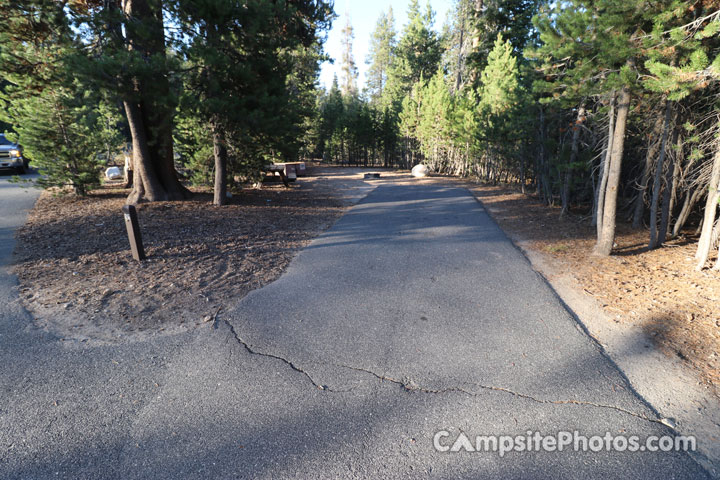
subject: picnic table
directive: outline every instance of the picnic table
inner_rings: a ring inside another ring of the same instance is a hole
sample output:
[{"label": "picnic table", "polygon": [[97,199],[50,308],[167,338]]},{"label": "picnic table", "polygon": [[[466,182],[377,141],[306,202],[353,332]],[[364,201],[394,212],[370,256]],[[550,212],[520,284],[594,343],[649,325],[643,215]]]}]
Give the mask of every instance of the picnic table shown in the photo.
[{"label": "picnic table", "polygon": [[263,167],[262,172],[268,177],[275,177],[276,173],[281,179],[286,188],[290,188],[289,182],[294,182],[298,176],[305,176],[305,162],[286,162],[284,163],[269,164]]},{"label": "picnic table", "polygon": [[289,175],[290,172],[288,170],[292,169],[297,177],[301,177],[306,175],[306,169],[305,162],[284,162],[277,165],[286,165],[286,175]]},{"label": "picnic table", "polygon": [[263,167],[262,172],[268,177],[273,177],[277,174],[279,175],[283,183],[286,188],[290,188],[288,177],[285,172],[286,171],[284,165],[276,164],[271,164]]}]

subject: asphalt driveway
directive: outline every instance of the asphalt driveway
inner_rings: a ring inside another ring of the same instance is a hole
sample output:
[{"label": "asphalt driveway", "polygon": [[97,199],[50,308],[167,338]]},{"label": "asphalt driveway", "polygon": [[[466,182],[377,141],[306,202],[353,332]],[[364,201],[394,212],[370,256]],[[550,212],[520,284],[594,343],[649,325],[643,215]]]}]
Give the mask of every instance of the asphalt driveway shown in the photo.
[{"label": "asphalt driveway", "polygon": [[[706,478],[706,472],[685,452],[549,451],[497,452],[445,451],[462,433],[473,441],[477,435],[533,436],[573,432],[585,437],[611,435],[661,436],[674,434],[633,391],[622,374],[583,331],[547,285],[466,189],[413,184],[379,186],[299,255],[279,280],[248,295],[204,330],[118,345],[63,341],[33,327],[27,315],[0,307],[0,478],[514,478]],[[4,286],[13,281],[3,272]]]}]

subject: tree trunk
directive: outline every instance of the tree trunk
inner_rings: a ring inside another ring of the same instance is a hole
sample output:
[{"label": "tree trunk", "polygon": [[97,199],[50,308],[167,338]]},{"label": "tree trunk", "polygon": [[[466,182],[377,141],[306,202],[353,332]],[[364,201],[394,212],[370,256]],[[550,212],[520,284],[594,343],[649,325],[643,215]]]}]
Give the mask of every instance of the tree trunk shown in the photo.
[{"label": "tree trunk", "polygon": [[707,260],[711,247],[711,238],[720,196],[720,142],[717,142],[714,158],[706,203],[702,229],[697,251],[695,257],[698,261],[696,265],[696,270],[702,270]]},{"label": "tree trunk", "polygon": [[214,194],[213,204],[217,206],[225,205],[227,200],[227,149],[223,133],[217,123],[213,122],[212,128],[213,140],[213,149],[215,165]]},{"label": "tree trunk", "polygon": [[698,188],[692,191],[688,190],[686,193],[685,200],[673,228],[672,237],[677,237],[687,221],[693,208],[699,199],[702,193],[702,189]]},{"label": "tree trunk", "polygon": [[653,188],[651,201],[650,226],[650,238],[648,248],[653,249],[659,245],[658,236],[658,209],[660,198],[660,194],[664,164],[667,148],[667,141],[669,133],[670,124],[672,113],[672,105],[670,101],[666,99],[666,104],[659,155],[654,176]]},{"label": "tree trunk", "polygon": [[125,183],[124,188],[131,188],[133,185],[133,172],[134,170],[132,157],[126,154],[128,153],[126,151],[125,156],[124,177]]},{"label": "tree trunk", "polygon": [[617,115],[613,138],[613,142],[608,170],[608,181],[606,186],[602,216],[602,229],[593,253],[600,256],[607,256],[611,253],[614,243],[616,226],[617,204],[617,197],[622,166],[625,133],[631,98],[629,86],[624,86],[621,91],[618,98]]},{"label": "tree trunk", "polygon": [[672,222],[672,214],[678,202],[678,191],[680,186],[681,178],[683,173],[682,166],[684,160],[683,153],[683,139],[680,135],[679,129],[676,129],[674,136],[675,140],[674,170],[672,182],[670,202],[668,210],[670,215],[670,220],[668,224],[668,234],[670,234],[670,225]]},{"label": "tree trunk", "polygon": [[570,183],[572,176],[572,169],[575,162],[577,161],[579,149],[579,139],[581,127],[585,117],[585,111],[584,104],[581,104],[578,109],[576,121],[572,127],[573,130],[571,148],[571,152],[565,174],[563,184],[561,217],[569,212],[570,196]]},{"label": "tree trunk", "polygon": [[544,194],[545,200],[546,205],[552,206],[554,203],[553,197],[552,182],[552,173],[550,167],[550,163],[546,157],[544,162],[543,175]]},{"label": "tree trunk", "polygon": [[544,166],[544,157],[545,153],[544,138],[544,113],[541,106],[539,109],[539,120],[538,143],[538,151],[536,156],[535,169],[536,194],[539,198],[543,191],[542,171]]},{"label": "tree trunk", "polygon": [[159,182],[155,173],[150,150],[148,144],[148,140],[146,136],[146,129],[140,111],[139,106],[129,101],[124,101],[124,106],[132,139],[133,149],[132,161],[135,169],[133,187],[127,203],[136,203],[141,200],[157,201],[165,199],[162,196],[162,187]]},{"label": "tree trunk", "polygon": [[616,117],[615,112],[615,97],[611,101],[609,114],[608,135],[606,148],[601,163],[601,168],[602,172],[598,186],[596,214],[595,225],[596,225],[597,241],[600,241],[603,225],[603,217],[606,193],[609,176],[609,165],[612,152],[614,138]]},{"label": "tree trunk", "polygon": [[[174,166],[174,161],[172,137],[172,106],[167,104],[170,88],[167,75],[160,74],[150,81],[138,77],[133,80],[134,91],[132,98],[127,98],[123,101],[133,141],[133,162],[135,170],[135,180],[133,189],[127,200],[128,204],[143,201],[181,200],[190,197],[190,192],[179,182]],[[165,54],[164,28],[160,3],[146,0],[127,0],[124,5],[125,15],[129,18],[125,30],[130,51],[139,51],[143,57],[156,57]]]},{"label": "tree trunk", "polygon": [[456,74],[455,83],[454,94],[460,91],[462,87],[462,73],[464,62],[464,39],[466,22],[465,15],[461,14],[461,22],[459,36],[459,45],[460,43],[458,54],[457,64],[456,66],[457,70]]},{"label": "tree trunk", "polygon": [[[475,14],[477,16],[479,16],[482,12],[484,1],[482,0],[475,0],[474,4]],[[473,40],[473,47],[477,47],[479,43],[479,38],[480,32],[476,30],[476,35],[474,39]]]},{"label": "tree trunk", "polygon": [[[676,166],[677,160],[676,156],[670,156],[665,181],[665,189],[662,202],[660,225],[658,235],[658,244],[662,245],[666,240],[668,233],[670,219],[672,212],[675,194],[678,178],[676,174]],[[676,143],[678,136],[678,132],[676,129],[673,134],[672,144]]]},{"label": "tree trunk", "polygon": [[592,168],[590,172],[590,177],[593,194],[593,200],[591,214],[591,221],[593,226],[597,226],[597,211],[598,207],[599,185],[604,172],[604,160],[606,153],[608,144],[607,139],[603,139],[603,147],[599,156],[600,162],[597,168],[598,169]]},{"label": "tree trunk", "polygon": [[540,169],[538,173],[539,181],[542,193],[543,203],[547,205],[551,204],[552,196],[549,167],[549,163],[547,160],[547,147],[546,143],[547,133],[544,108],[540,107],[539,143],[540,147],[539,152]]},{"label": "tree trunk", "polygon": [[[720,218],[718,218],[715,222],[712,231],[710,243],[710,249],[716,248],[720,243]],[[717,260],[716,263],[717,265]]]},{"label": "tree trunk", "polygon": [[524,154],[521,154],[520,173],[521,193],[526,194],[526,158]]},{"label": "tree trunk", "polygon": [[[474,0],[474,18],[472,23],[475,25],[472,35],[473,35],[472,42],[472,52],[477,52],[480,42],[480,37],[482,33],[479,28],[478,21],[476,20],[480,17],[483,7],[483,0]],[[469,79],[471,84],[476,84],[480,73],[476,67],[470,72]]]},{"label": "tree trunk", "polygon": [[652,131],[647,150],[645,160],[638,187],[638,194],[635,200],[632,225],[633,228],[638,229],[642,226],[645,203],[645,193],[648,187],[653,160],[657,154],[661,142],[654,141],[661,134],[661,130],[663,126],[663,117],[658,118]]}]

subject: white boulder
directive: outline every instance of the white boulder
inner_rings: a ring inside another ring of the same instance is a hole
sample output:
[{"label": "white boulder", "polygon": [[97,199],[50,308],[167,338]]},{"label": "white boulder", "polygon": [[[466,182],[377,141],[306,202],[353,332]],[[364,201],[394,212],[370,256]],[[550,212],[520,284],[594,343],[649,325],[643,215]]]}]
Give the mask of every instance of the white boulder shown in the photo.
[{"label": "white boulder", "polygon": [[416,177],[418,178],[425,177],[429,174],[429,170],[427,166],[422,164],[417,164],[419,165],[414,166],[411,171],[412,176]]},{"label": "white boulder", "polygon": [[121,179],[123,178],[123,174],[119,167],[111,167],[107,169],[106,168],[105,175],[108,180],[116,180]]}]

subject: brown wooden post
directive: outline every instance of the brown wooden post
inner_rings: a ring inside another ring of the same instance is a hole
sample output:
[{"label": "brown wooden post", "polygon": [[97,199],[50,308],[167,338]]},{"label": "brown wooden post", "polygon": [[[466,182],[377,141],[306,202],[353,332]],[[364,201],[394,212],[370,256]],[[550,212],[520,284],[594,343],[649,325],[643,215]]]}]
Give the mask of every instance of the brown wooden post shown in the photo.
[{"label": "brown wooden post", "polygon": [[142,241],[138,220],[136,209],[133,205],[126,205],[122,207],[122,209],[124,215],[125,223],[131,248],[133,258],[138,261],[144,260],[146,257]]}]

